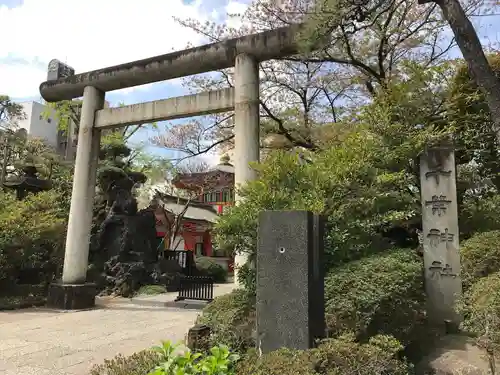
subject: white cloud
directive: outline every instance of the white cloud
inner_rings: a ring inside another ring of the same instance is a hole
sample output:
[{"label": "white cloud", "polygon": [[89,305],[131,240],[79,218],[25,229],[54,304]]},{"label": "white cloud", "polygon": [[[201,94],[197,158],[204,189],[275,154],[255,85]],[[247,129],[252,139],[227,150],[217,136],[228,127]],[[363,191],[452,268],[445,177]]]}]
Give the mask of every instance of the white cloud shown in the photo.
[{"label": "white cloud", "polygon": [[179,0],[25,0],[21,6],[10,9],[0,5],[0,32],[4,36],[0,53],[0,93],[16,97],[39,96],[38,86],[46,77],[46,65],[51,59],[56,58],[75,68],[77,73],[123,63],[183,49],[188,42],[196,44],[201,41],[200,35],[177,24],[172,17],[205,19],[200,10],[200,0],[188,5]]},{"label": "white cloud", "polygon": [[230,0],[225,8],[226,11],[229,16],[226,21],[226,25],[231,28],[240,29],[243,25],[242,16],[249,7],[249,3],[244,3],[240,1]]}]

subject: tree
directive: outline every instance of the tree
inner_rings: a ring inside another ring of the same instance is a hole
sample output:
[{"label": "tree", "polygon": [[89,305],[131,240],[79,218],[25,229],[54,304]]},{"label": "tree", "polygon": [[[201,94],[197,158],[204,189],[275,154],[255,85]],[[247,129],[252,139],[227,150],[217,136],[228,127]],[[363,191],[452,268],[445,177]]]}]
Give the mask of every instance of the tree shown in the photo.
[{"label": "tree", "polygon": [[9,193],[0,193],[1,200],[0,211],[0,222],[2,229],[0,236],[0,282],[3,291],[8,291],[20,276],[22,270],[34,269],[40,273],[41,269],[47,277],[46,282],[50,283],[58,268],[62,266],[62,254],[64,243],[67,212],[58,204],[60,191],[48,191],[34,195],[30,195],[23,201],[16,200],[14,195]]},{"label": "tree", "polygon": [[16,128],[18,121],[26,118],[22,105],[14,102],[6,95],[0,95],[0,128],[4,129],[8,129],[12,130]]},{"label": "tree", "polygon": [[9,144],[11,144],[13,140],[18,135],[13,131],[17,129],[18,121],[26,118],[22,105],[14,102],[7,95],[0,95],[0,138],[2,142],[0,146],[1,165],[0,178],[0,185],[3,185],[7,174],[7,170],[10,160],[11,152]]},{"label": "tree", "polygon": [[[131,181],[130,190],[138,184],[143,184],[150,175],[157,177],[161,168],[168,166],[168,162],[165,158],[157,157],[151,157],[147,155],[142,144],[136,145],[131,145],[130,140],[138,131],[148,126],[155,129],[156,123],[142,125],[131,125],[120,128],[102,130],[99,163],[100,170],[97,183],[100,189],[97,199],[101,207],[97,209],[101,222],[114,201],[110,194],[112,188],[119,180],[129,185]],[[59,130],[78,132],[80,120],[81,100],[72,100],[53,103],[47,103],[48,109],[44,115],[48,117],[53,110],[59,125]],[[118,106],[125,106],[122,102]],[[109,107],[109,102],[104,104]]]},{"label": "tree", "polygon": [[[440,8],[442,13],[441,24],[445,23],[451,27],[456,41],[471,72],[476,83],[484,93],[492,115],[498,137],[500,137],[500,82],[496,77],[486,57],[482,46],[475,29],[469,18],[471,11],[485,11],[478,1],[467,2],[465,8],[456,0],[419,0],[419,4],[432,4],[420,7],[424,12],[431,11],[437,21],[436,7]],[[310,45],[314,45],[321,39],[324,32],[330,33],[340,29],[344,32],[352,33],[359,29],[359,22],[376,25],[380,24],[381,20],[380,13],[389,11],[392,16],[394,5],[399,2],[393,1],[366,0],[359,2],[336,0],[329,0],[325,2],[317,2],[311,17],[307,35]],[[357,65],[370,74],[373,69],[371,65]],[[379,44],[378,53],[380,57],[388,51]],[[376,83],[383,84],[384,75],[380,75]],[[383,30],[389,29],[387,22],[382,22]]]},{"label": "tree", "polygon": [[[304,149],[317,150],[327,138],[334,125],[355,113],[359,105],[371,101],[392,82],[404,78],[408,61],[430,68],[445,60],[447,52],[454,46],[454,39],[445,40],[446,22],[439,17],[435,6],[420,7],[415,0],[391,1],[388,5],[377,10],[376,16],[356,23],[356,27],[347,22],[338,27],[330,25],[339,13],[335,2],[327,3],[321,13],[314,13],[315,2],[311,0],[254,0],[241,18],[243,26],[237,30],[213,23],[201,24],[194,19],[179,20],[183,25],[198,31],[212,42],[222,41],[228,38],[307,20],[307,25],[299,40],[302,50],[299,55],[261,63],[261,129],[263,149],[300,147]],[[225,117],[221,115],[169,125],[163,135],[152,140],[155,144],[183,151],[187,157],[210,151],[216,148],[232,148],[232,113]],[[196,92],[230,86],[234,83],[231,68],[213,74],[186,78],[183,83],[191,91]],[[312,53],[309,47],[314,44],[318,48],[316,35],[321,35],[321,49]],[[466,8],[469,12],[475,10],[475,4],[471,2]]]},{"label": "tree", "polygon": [[420,0],[421,3],[433,2],[441,8],[444,18],[449,24],[455,36],[457,43],[468,66],[469,70],[477,85],[484,93],[491,115],[499,141],[500,141],[500,81],[488,61],[475,29],[459,1],[457,0]]},{"label": "tree", "polygon": [[[483,93],[478,87],[470,73],[466,63],[462,61],[457,67],[457,72],[453,80],[450,84],[450,97],[448,103],[448,120],[455,129],[456,135],[456,145],[461,164],[473,160],[476,165],[479,176],[485,179],[489,179],[496,189],[500,189],[500,178],[499,145],[496,128]],[[498,78],[500,70],[500,58],[499,54],[489,55],[490,63]]]}]

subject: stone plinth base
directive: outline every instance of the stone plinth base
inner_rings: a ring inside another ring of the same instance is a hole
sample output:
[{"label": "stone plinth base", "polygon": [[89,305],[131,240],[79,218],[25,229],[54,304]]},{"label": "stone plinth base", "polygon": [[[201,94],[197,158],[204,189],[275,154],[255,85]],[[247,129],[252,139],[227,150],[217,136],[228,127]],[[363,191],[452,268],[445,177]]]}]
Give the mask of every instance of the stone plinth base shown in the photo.
[{"label": "stone plinth base", "polygon": [[95,298],[97,294],[97,290],[96,285],[91,283],[81,284],[72,284],[52,283],[49,288],[47,300],[47,307],[64,310],[81,310],[95,307]]}]

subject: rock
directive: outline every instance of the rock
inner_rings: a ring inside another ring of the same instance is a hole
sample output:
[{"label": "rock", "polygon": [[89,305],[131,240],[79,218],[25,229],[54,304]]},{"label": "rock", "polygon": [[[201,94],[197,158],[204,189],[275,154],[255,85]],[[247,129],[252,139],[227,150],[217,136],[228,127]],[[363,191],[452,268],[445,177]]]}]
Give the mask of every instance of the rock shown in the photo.
[{"label": "rock", "polygon": [[[118,295],[126,297],[132,297],[142,285],[165,285],[168,291],[178,291],[182,267],[174,260],[158,260],[158,253],[156,235],[156,221],[153,209],[137,210],[137,202],[130,190],[132,186],[128,180],[120,178],[124,173],[109,167],[103,177],[120,177],[119,182],[114,184],[107,197],[107,207],[105,218],[93,234],[91,241],[90,264],[86,279],[95,283],[101,291],[100,295]],[[97,212],[102,214],[101,210]]]},{"label": "rock", "polygon": [[191,351],[196,352],[202,351],[203,352],[208,352],[210,348],[209,344],[210,342],[211,328],[205,325],[197,324],[189,329],[186,339],[186,345]]},{"label": "rock", "polygon": [[114,208],[108,215],[91,241],[92,246],[89,269],[87,275],[88,280],[96,283],[101,291],[100,295],[107,295],[112,294],[130,297],[143,285],[162,283],[161,277],[162,273],[155,270],[158,258],[156,244],[155,214],[150,210],[130,211]]},{"label": "rock", "polygon": [[[487,354],[484,350],[475,345],[474,339],[464,335],[447,335],[441,338],[436,344],[434,350],[416,365],[416,375],[425,375],[429,374],[440,375],[491,375],[490,367]],[[497,363],[497,368],[499,368],[500,363]]]},{"label": "rock", "polygon": [[175,260],[171,259],[160,259],[157,264],[157,266],[159,270],[162,274],[165,273],[180,273],[182,272],[182,268],[180,264]]},{"label": "rock", "polygon": [[180,278],[182,275],[182,268],[177,261],[169,259],[160,259],[154,266],[152,274],[152,278],[155,284],[165,285],[168,292],[175,292],[179,290],[180,282]]}]

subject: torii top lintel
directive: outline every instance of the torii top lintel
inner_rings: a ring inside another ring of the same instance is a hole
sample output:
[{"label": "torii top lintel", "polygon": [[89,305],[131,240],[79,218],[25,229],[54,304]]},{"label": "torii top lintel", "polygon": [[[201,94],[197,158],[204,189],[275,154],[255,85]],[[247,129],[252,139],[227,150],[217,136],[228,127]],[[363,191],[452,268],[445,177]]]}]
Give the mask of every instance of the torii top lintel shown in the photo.
[{"label": "torii top lintel", "polygon": [[40,86],[41,96],[48,102],[54,102],[82,97],[85,86],[92,86],[106,92],[176,78],[232,67],[238,54],[247,53],[259,61],[274,59],[298,53],[296,35],[302,25],[293,25],[228,40],[136,61],[88,72],[78,74],[65,78],[43,82]]}]

